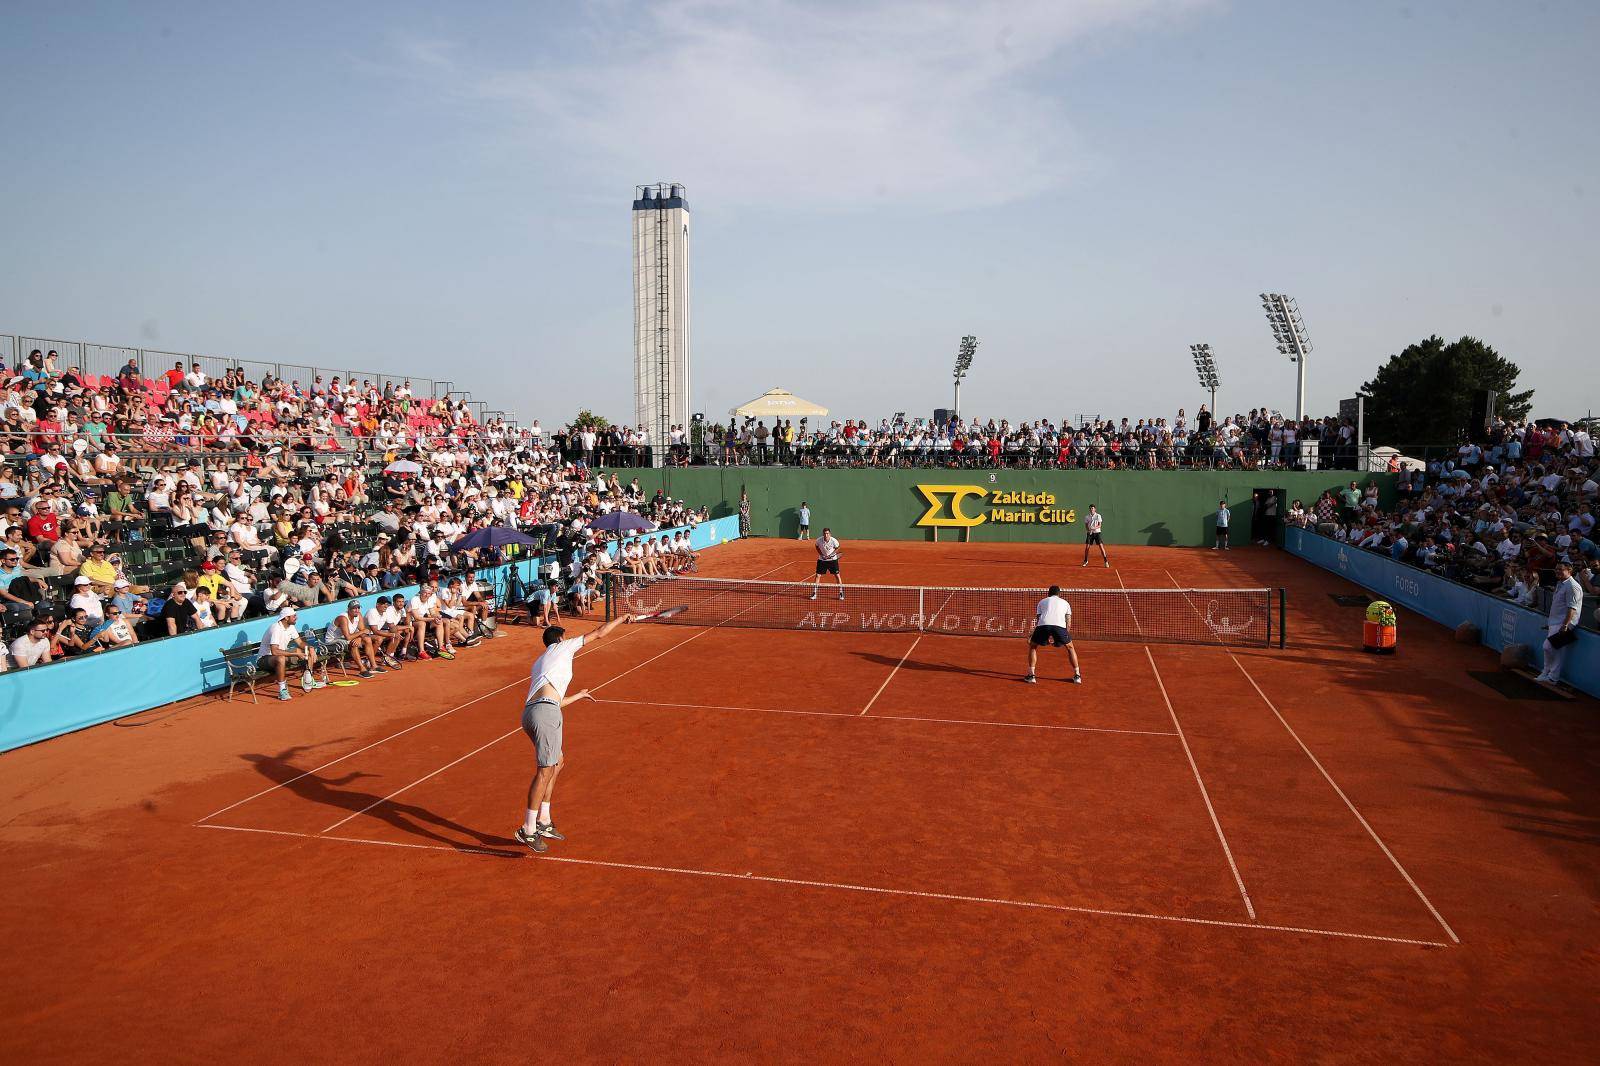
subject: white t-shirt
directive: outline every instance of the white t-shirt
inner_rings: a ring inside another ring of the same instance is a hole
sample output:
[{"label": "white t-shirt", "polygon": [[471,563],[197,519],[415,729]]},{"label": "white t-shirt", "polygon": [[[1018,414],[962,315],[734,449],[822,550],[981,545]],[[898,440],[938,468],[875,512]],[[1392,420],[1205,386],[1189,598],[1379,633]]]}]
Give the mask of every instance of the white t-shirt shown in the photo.
[{"label": "white t-shirt", "polygon": [[16,666],[20,668],[30,667],[49,659],[50,642],[48,638],[34,640],[25,634],[12,641],[10,648],[11,657]]},{"label": "white t-shirt", "polygon": [[840,542],[830,534],[826,534],[816,542],[816,549],[821,561],[831,561],[837,559],[839,552]]},{"label": "white t-shirt", "polygon": [[547,684],[555,689],[557,701],[565,699],[573,674],[573,658],[585,642],[582,636],[561,641],[545,650],[532,666],[531,673],[532,681],[527,700],[531,702],[539,689]]},{"label": "white t-shirt", "polygon": [[1070,624],[1071,609],[1067,600],[1059,596],[1051,595],[1041,600],[1036,607],[1036,619],[1038,625],[1068,628]]},{"label": "white t-shirt", "polygon": [[299,634],[295,625],[284,619],[280,619],[273,622],[265,632],[259,646],[258,653],[263,657],[272,655],[275,649],[286,649],[292,645]]},{"label": "white t-shirt", "polygon": [[1103,519],[1101,514],[1097,512],[1089,512],[1085,518],[1085,528],[1088,533],[1097,533],[1101,531],[1102,523]]},{"label": "white t-shirt", "polygon": [[369,609],[365,615],[366,624],[372,629],[380,630],[398,619],[393,607],[387,605],[381,609],[375,606]]}]

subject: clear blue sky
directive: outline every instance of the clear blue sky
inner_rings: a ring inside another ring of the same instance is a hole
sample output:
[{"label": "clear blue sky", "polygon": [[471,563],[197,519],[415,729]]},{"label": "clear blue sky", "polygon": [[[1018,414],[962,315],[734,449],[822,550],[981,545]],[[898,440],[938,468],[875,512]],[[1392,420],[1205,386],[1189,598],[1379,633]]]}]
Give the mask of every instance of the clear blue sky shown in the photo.
[{"label": "clear blue sky", "polygon": [[949,366],[963,332],[983,341],[962,401],[965,413],[1011,417],[1168,414],[1201,401],[1186,346],[1210,341],[1222,367],[1221,408],[1293,407],[1293,366],[1275,352],[1255,294],[1272,289],[1299,297],[1313,342],[1311,409],[1330,410],[1396,350],[1431,333],[1480,336],[1522,366],[1539,415],[1574,417],[1600,405],[1592,322],[1600,225],[1600,6],[1592,3],[1227,3],[1142,1],[900,4],[609,0],[592,4],[11,4],[6,12],[10,78],[1,99],[0,233],[8,247],[0,293],[0,330],[449,377],[493,405],[554,423],[584,406],[631,420],[630,200],[635,183],[682,181],[694,210],[694,409],[716,414],[777,385],[829,406],[838,417],[928,412],[949,400]]}]

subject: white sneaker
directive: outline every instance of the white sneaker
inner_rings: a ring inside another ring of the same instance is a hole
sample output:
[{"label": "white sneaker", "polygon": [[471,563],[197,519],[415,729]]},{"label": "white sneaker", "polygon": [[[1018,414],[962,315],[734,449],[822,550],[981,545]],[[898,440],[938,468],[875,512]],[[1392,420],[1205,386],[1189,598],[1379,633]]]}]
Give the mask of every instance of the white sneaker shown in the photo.
[{"label": "white sneaker", "polygon": [[307,671],[303,673],[300,683],[303,690],[308,692],[314,690],[318,685],[310,672]]}]

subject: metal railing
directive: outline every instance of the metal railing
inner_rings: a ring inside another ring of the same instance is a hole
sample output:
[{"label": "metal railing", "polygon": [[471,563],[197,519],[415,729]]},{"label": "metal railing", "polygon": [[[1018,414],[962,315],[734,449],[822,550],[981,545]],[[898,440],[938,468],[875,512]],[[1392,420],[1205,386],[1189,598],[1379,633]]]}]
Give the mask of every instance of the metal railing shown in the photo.
[{"label": "metal railing", "polygon": [[380,388],[410,381],[416,398],[439,399],[451,383],[421,376],[354,370],[344,367],[328,367],[164,350],[140,346],[118,345],[0,332],[0,360],[14,366],[36,349],[42,352],[57,351],[57,367],[63,371],[76,366],[85,374],[115,377],[131,357],[143,378],[154,379],[180,364],[186,373],[197,362],[208,376],[222,378],[229,369],[242,370],[248,378],[258,381],[266,375],[310,385],[318,375],[328,381],[336,375],[343,380],[372,381]]}]

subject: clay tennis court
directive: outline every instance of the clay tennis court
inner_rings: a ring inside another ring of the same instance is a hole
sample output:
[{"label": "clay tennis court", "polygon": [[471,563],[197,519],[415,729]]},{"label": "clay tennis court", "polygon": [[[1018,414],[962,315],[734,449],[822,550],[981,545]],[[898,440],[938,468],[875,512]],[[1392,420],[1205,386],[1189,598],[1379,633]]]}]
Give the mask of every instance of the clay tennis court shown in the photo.
[{"label": "clay tennis court", "polygon": [[[536,857],[513,842],[534,757],[517,724],[539,631],[522,626],[472,652],[286,704],[195,700],[4,755],[0,813],[5,925],[0,1047],[6,1061],[395,1060],[961,1060],[1280,1058],[1587,1061],[1599,1036],[1600,933],[1600,732],[1592,704],[1507,697],[1471,675],[1494,672],[1494,655],[1404,614],[1397,658],[1359,652],[1359,611],[1332,599],[1357,589],[1275,551],[1112,548],[1115,569],[1080,568],[1078,546],[848,543],[843,570],[848,583],[1121,588],[1288,588],[1287,647],[1226,648],[1139,640],[1079,642],[1086,683],[1070,687],[1063,653],[1043,653],[1038,686],[1022,685],[1023,641],[926,633],[825,632],[641,623],[579,659],[576,682],[599,698],[567,710],[567,759],[553,807],[567,841]],[[779,581],[810,576],[811,545],[749,540],[704,554],[703,574]]]}]

